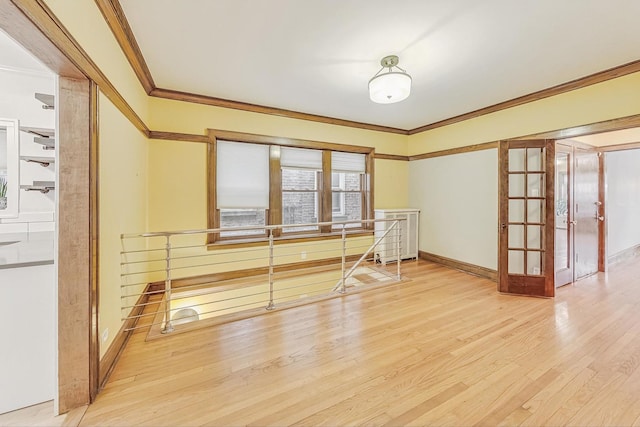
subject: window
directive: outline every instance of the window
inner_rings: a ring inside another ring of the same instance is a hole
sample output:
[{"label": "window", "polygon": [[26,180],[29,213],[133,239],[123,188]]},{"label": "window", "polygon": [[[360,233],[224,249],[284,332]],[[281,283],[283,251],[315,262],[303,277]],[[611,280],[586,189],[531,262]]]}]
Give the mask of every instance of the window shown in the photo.
[{"label": "window", "polygon": [[[281,147],[280,152],[282,203],[282,224],[310,224],[318,222],[319,214],[319,205],[320,199],[319,194],[320,184],[322,180],[322,151],[319,150]],[[285,227],[282,232],[318,231],[318,226],[306,225],[299,227]]]},{"label": "window", "polygon": [[[216,175],[217,189],[217,206],[219,210],[219,228],[230,228],[266,225],[266,211],[269,206],[269,147],[264,145],[237,143],[239,142],[220,141],[217,145],[217,161]],[[262,230],[230,230],[219,233],[221,238],[264,235]]]},{"label": "window", "polygon": [[345,211],[344,207],[345,201],[344,193],[342,193],[345,188],[345,175],[342,173],[338,173],[332,172],[332,212],[335,222],[335,215],[344,215]]},{"label": "window", "polygon": [[[332,221],[355,221],[367,218],[363,209],[365,205],[366,194],[364,191],[365,187],[365,156],[361,154],[340,152],[332,152]],[[361,227],[361,224],[354,223],[352,224],[347,224],[346,227]]]},{"label": "window", "polygon": [[[372,171],[366,166],[372,163],[373,149],[342,145],[338,146],[354,152],[333,151],[335,144],[251,135],[225,131],[210,131],[212,142],[209,147],[208,220],[209,228],[230,228],[208,238],[210,243],[220,240],[237,240],[266,237],[266,233],[253,230],[236,230],[232,228],[284,224],[283,230],[274,230],[274,237],[317,234],[333,232],[329,226],[318,226],[322,222],[368,219],[373,217],[369,197]],[[355,228],[370,228],[358,223],[348,225]]]}]

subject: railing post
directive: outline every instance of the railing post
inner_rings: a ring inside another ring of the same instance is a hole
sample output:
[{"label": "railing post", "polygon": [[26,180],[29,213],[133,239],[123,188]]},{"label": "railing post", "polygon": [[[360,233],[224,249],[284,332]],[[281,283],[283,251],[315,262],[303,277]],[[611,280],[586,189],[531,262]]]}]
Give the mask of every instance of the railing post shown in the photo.
[{"label": "railing post", "polygon": [[166,235],[166,256],[165,279],[165,323],[164,327],[161,331],[162,334],[166,334],[172,332],[174,329],[171,320],[171,294],[172,290],[171,275],[171,252],[170,235]]},{"label": "railing post", "polygon": [[397,266],[397,273],[396,271],[397,280],[401,280],[401,254],[400,250],[401,246],[400,242],[401,236],[400,221],[396,221],[395,224],[397,236],[396,240],[396,244]]},{"label": "railing post", "polygon": [[266,308],[267,310],[271,310],[275,309],[273,295],[274,291],[273,284],[273,266],[274,268],[273,255],[274,242],[273,233],[273,229],[270,229],[269,232],[269,302]]},{"label": "railing post", "polygon": [[346,294],[346,236],[345,223],[342,226],[342,231],[341,235],[342,241],[342,248],[341,269],[341,287],[339,293]]}]

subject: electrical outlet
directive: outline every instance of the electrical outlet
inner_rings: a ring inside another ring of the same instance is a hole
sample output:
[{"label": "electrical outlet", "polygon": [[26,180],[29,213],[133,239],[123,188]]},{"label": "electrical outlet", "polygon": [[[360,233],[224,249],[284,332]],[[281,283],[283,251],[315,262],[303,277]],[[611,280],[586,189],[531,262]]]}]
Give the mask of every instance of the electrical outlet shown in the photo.
[{"label": "electrical outlet", "polygon": [[109,330],[107,327],[102,333],[101,339],[102,337],[102,342],[106,342],[109,336]]},{"label": "electrical outlet", "polygon": [[306,260],[307,258],[307,253],[306,251],[302,251],[300,254],[300,256],[302,260]]}]

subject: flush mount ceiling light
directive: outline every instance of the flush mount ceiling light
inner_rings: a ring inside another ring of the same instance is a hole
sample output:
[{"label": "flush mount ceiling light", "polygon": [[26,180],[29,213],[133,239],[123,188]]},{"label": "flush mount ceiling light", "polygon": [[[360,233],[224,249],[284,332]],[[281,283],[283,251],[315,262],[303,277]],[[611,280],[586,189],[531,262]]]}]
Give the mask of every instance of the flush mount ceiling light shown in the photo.
[{"label": "flush mount ceiling light", "polygon": [[[387,104],[399,102],[407,98],[410,94],[412,78],[404,69],[398,67],[399,56],[391,55],[383,58],[380,62],[382,67],[369,82],[369,91],[370,99],[374,102],[383,104]],[[388,72],[383,72],[384,68],[388,68]],[[392,71],[394,67],[400,71]]]}]

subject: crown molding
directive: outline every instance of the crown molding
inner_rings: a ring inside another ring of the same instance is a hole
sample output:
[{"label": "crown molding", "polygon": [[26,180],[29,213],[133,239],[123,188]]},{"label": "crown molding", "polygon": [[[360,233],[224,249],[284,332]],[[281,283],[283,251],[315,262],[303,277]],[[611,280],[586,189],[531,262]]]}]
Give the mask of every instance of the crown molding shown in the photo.
[{"label": "crown molding", "polygon": [[156,88],[149,93],[150,96],[187,102],[240,110],[252,112],[279,116],[288,118],[304,120],[329,124],[389,133],[408,135],[408,131],[401,129],[346,120],[317,115],[270,107],[236,101],[202,95],[168,89]]},{"label": "crown molding", "polygon": [[409,130],[334,118],[272,107],[259,105],[168,89],[157,88],[118,0],[95,0],[107,23],[117,40],[145,90],[150,96],[220,107],[273,115],[290,118],[396,134],[407,135],[412,135],[485,115],[553,96],[640,71],[640,60],[632,62],[549,88],[466,113]]},{"label": "crown molding", "polygon": [[486,107],[467,113],[420,127],[407,131],[411,135],[460,122],[503,110],[536,101],[613,79],[640,71],[640,60],[632,62],[580,78],[549,88]]},{"label": "crown molding", "polygon": [[514,139],[566,139],[595,134],[638,127],[640,127],[640,114],[612,119],[599,122],[551,131],[519,137]]},{"label": "crown molding", "polygon": [[94,0],[99,9],[135,73],[147,94],[149,94],[155,87],[154,81],[134,35],[118,0]]}]

